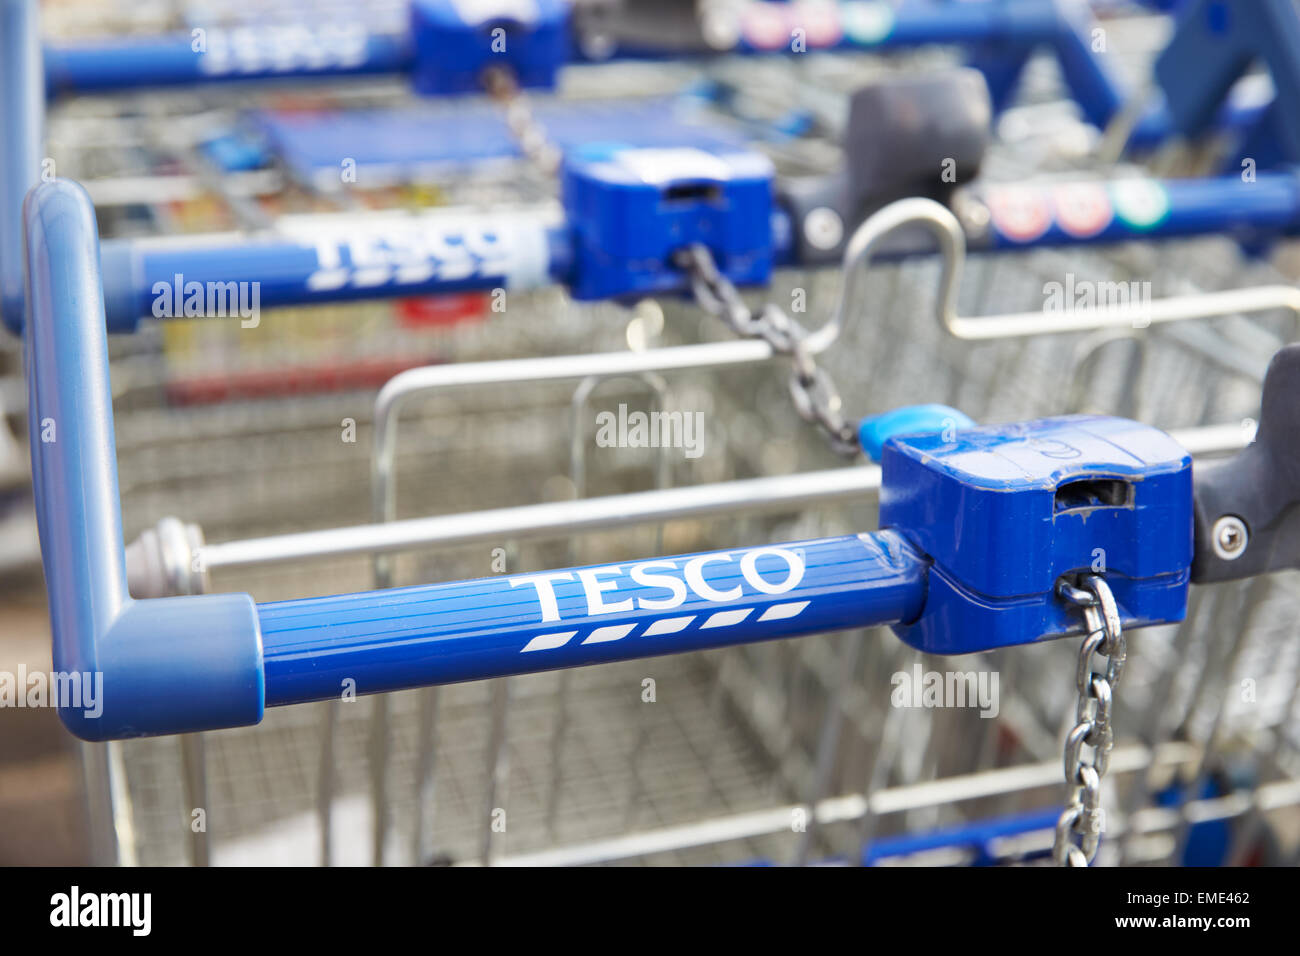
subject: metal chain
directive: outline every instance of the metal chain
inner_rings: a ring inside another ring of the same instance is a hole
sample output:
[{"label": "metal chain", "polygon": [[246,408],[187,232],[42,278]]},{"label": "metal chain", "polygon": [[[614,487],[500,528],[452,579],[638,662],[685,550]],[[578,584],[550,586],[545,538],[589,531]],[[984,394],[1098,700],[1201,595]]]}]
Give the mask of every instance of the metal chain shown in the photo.
[{"label": "metal chain", "polygon": [[856,426],[842,415],[842,399],[830,376],[816,363],[813,355],[805,346],[806,330],[777,305],[768,302],[757,314],[746,305],[733,283],[720,272],[708,248],[701,244],[693,244],[677,251],[674,257],[675,264],[689,275],[695,301],[708,313],[720,319],[738,335],[763,339],[778,353],[792,359],[792,368],[789,389],[795,409],[802,418],[820,428],[836,452],[847,457],[855,457],[861,450]]},{"label": "metal chain", "polygon": [[545,128],[533,112],[529,101],[520,88],[514,75],[506,69],[496,67],[485,70],[484,81],[488,94],[504,107],[506,124],[528,160],[548,176],[556,174],[562,159],[561,151],[551,140]]},{"label": "metal chain", "polygon": [[[1113,594],[1101,576],[1085,575],[1076,587],[1063,578],[1057,583],[1057,593],[1067,604],[1081,609],[1088,633],[1081,646],[1075,676],[1077,694],[1076,723],[1065,739],[1064,770],[1069,793],[1064,811],[1056,824],[1053,859],[1060,866],[1089,866],[1096,857],[1104,827],[1104,812],[1100,805],[1100,789],[1114,743],[1114,732],[1111,723],[1115,691],[1126,662],[1126,640]],[[1105,659],[1105,670],[1096,673],[1092,667],[1094,653]],[[1090,762],[1083,757],[1083,745],[1093,748]]]}]

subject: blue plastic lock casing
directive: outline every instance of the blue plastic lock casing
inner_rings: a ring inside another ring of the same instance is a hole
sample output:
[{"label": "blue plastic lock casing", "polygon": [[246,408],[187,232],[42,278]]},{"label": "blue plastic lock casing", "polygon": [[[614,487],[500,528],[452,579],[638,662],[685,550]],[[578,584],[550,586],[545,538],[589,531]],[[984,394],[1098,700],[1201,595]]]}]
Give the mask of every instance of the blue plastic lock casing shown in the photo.
[{"label": "blue plastic lock casing", "polygon": [[961,653],[1019,644],[1081,632],[1082,616],[1053,593],[1058,578],[1072,572],[1102,573],[1114,594],[1125,626],[1144,626],[1181,620],[1185,614],[1193,544],[1191,458],[1164,432],[1123,418],[1068,416],[1018,424],[895,437],[886,441],[882,460],[881,527],[897,530],[932,561],[925,611],[917,621],[895,627],[901,639],[930,653]]},{"label": "blue plastic lock casing", "polygon": [[572,295],[578,300],[615,299],[687,289],[687,274],[671,261],[673,253],[696,242],[708,247],[720,272],[737,285],[766,283],[773,264],[773,166],[765,156],[754,152],[718,147],[631,148],[622,145],[594,144],[575,148],[566,154],[562,180],[563,203],[574,241],[574,273],[570,281]]},{"label": "blue plastic lock casing", "polygon": [[564,0],[413,0],[410,9],[411,33],[416,57],[411,79],[415,90],[421,94],[440,95],[483,91],[482,73],[488,67],[499,66],[511,71],[519,86],[527,88],[554,88],[559,68],[569,60],[569,4]]}]

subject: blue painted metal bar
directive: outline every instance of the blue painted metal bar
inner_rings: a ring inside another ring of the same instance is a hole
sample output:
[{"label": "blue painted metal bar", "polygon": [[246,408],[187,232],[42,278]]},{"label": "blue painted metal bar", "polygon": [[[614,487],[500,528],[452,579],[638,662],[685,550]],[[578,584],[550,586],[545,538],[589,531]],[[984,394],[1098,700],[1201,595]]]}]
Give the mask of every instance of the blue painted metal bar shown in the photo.
[{"label": "blue painted metal bar", "polygon": [[263,638],[268,706],[339,697],[349,685],[360,694],[691,651],[838,629],[872,626],[911,620],[921,612],[925,589],[925,560],[893,532],[883,532],[654,560],[258,605]]},{"label": "blue painted metal bar", "polygon": [[71,731],[89,740],[183,732],[257,722],[266,706],[599,663],[847,628],[894,625],[902,638],[926,650],[960,653],[1073,633],[1080,623],[1054,600],[1058,577],[1090,566],[1098,541],[1106,549],[1119,615],[1128,627],[1167,623],[1183,617],[1192,543],[1191,458],[1164,433],[1125,420],[1080,416],[959,431],[893,436],[883,446],[880,533],[260,605],[243,593],[134,601],[127,590],[116,468],[105,321],[95,223],[89,196],[75,183],[57,180],[34,187],[25,203],[27,311],[25,330],[34,488],[58,670],[103,686],[93,702],[59,700],[61,716]]},{"label": "blue painted metal bar", "polygon": [[1026,183],[974,188],[973,194],[987,204],[991,217],[987,235],[971,237],[973,248],[1013,249],[1107,243],[1221,234],[1249,242],[1295,233],[1300,227],[1300,176],[1289,173],[1259,173],[1253,181],[1246,182],[1239,176],[1177,180],[1138,179],[1050,184]]},{"label": "blue painted metal bar", "polygon": [[964,865],[980,867],[998,865],[1009,861],[999,849],[1007,840],[1045,831],[1047,838],[1042,848],[1013,860],[1021,863],[1050,855],[1051,837],[1061,813],[1060,808],[1054,807],[1043,810],[1035,810],[987,819],[983,819],[916,833],[906,833],[880,839],[864,847],[860,863],[865,866],[885,865],[886,861],[944,850],[962,851],[970,855]]},{"label": "blue painted metal bar", "polygon": [[487,218],[477,222],[435,214],[427,217],[400,217],[373,227],[323,218],[308,228],[294,231],[297,236],[245,238],[237,235],[173,239],[109,240],[102,247],[106,312],[110,331],[132,331],[141,317],[237,316],[234,298],[258,308],[477,290],[531,288],[569,281],[572,248],[566,230],[547,227],[535,220]]},{"label": "blue painted metal bar", "polygon": [[53,631],[55,670],[103,687],[92,701],[60,701],[60,715],[71,731],[88,740],[239,726],[260,721],[269,685],[272,705],[334,697],[350,678],[363,693],[783,637],[824,629],[911,621],[921,612],[926,562],[894,533],[816,540],[784,546],[658,559],[622,569],[580,569],[257,606],[244,593],[133,600],[127,590],[115,456],[107,347],[94,213],[87,194],[75,183],[55,181],[34,187],[25,205],[28,316],[25,326],[34,489]]},{"label": "blue painted metal bar", "polygon": [[82,187],[58,180],[35,186],[23,208],[27,242],[27,317],[25,335],[33,484],[53,636],[53,668],[61,674],[78,675],[82,687],[99,685],[93,699],[59,700],[60,715],[70,730],[87,740],[242,725],[260,720],[263,704],[261,645],[254,603],[246,594],[209,595],[136,601],[128,593],[120,515],[107,351],[94,213]]},{"label": "blue painted metal bar", "polygon": [[[139,87],[259,79],[377,73],[408,73],[418,68],[411,37],[367,32],[360,24],[347,29],[268,25],[253,30],[205,31],[206,53],[195,49],[195,37],[185,34],[52,44],[46,45],[47,85],[51,94],[104,92]],[[959,44],[1006,40],[1031,44],[1057,41],[1062,22],[1053,0],[984,0],[980,2],[942,3],[911,0],[897,7],[886,3],[861,4],[844,14],[834,7],[825,8],[827,32],[808,29],[808,50],[903,49],[936,44]],[[800,11],[791,4],[751,3],[740,21],[741,31],[733,47],[718,51],[742,56],[790,52],[791,36],[785,20]],[[690,57],[690,52],[625,46],[595,61]],[[572,44],[570,62],[589,62],[578,44]]]},{"label": "blue painted metal bar", "polygon": [[[1059,806],[1045,809],[1026,811],[990,818],[978,819],[937,828],[883,837],[864,846],[859,856],[860,866],[879,866],[903,862],[919,856],[929,856],[925,863],[933,865],[984,867],[1015,863],[1020,864],[1050,856],[1052,837],[1061,812]],[[1045,838],[1042,846],[1029,849],[1023,844],[1018,845],[1011,841],[1042,832]],[[769,857],[746,861],[739,865],[768,867],[780,865]],[[841,855],[817,861],[818,865],[844,865],[847,861]],[[1008,857],[1009,850],[1018,851]],[[945,857],[936,858],[941,852]]]},{"label": "blue painted metal bar", "polygon": [[38,20],[35,5],[24,0],[0,0],[0,316],[11,329],[21,325],[23,293],[23,242],[21,206],[26,193],[39,179],[40,152],[43,141],[43,104],[40,92],[40,58]]},{"label": "blue painted metal bar", "polygon": [[205,30],[202,39],[186,34],[47,44],[44,50],[46,95],[103,93],[135,88],[222,82],[398,73],[408,72],[414,63],[408,38],[348,29],[269,25],[252,30]]},{"label": "blue painted metal bar", "polygon": [[[110,331],[131,331],[142,317],[184,314],[183,302],[196,282],[205,294],[211,285],[257,283],[260,308],[505,287],[529,288],[552,283],[571,285],[576,281],[571,233],[564,227],[545,227],[522,220],[485,221],[476,226],[434,213],[422,219],[397,220],[377,231],[364,230],[356,224],[331,227],[328,216],[293,231],[302,238],[268,237],[249,240],[234,234],[182,239],[108,240],[102,245],[106,307]],[[971,236],[971,248],[1022,249],[1225,234],[1247,239],[1291,233],[1300,228],[1300,177],[1281,173],[1260,173],[1253,183],[1238,178],[1063,183],[1050,186],[1012,184],[975,191],[989,205],[991,216],[987,235]],[[784,215],[772,217],[776,263],[796,264]]]},{"label": "blue painted metal bar", "polygon": [[[802,49],[829,51],[863,49],[886,51],[941,44],[968,45],[989,82],[999,109],[1006,103],[1031,52],[1047,46],[1059,60],[1066,84],[1089,122],[1104,128],[1121,108],[1126,94],[1089,45],[1091,25],[1085,6],[1054,0],[985,0],[962,2],[910,0],[901,4],[870,2],[821,7],[810,20],[799,5],[755,1],[741,8],[734,45],[706,53],[757,55],[789,53],[794,29],[801,30]],[[108,92],[130,88],[216,82],[393,73],[440,76],[438,64],[421,64],[418,44],[410,36],[369,31],[364,24],[270,25],[175,35],[55,44],[45,47],[46,88],[49,95]],[[1148,110],[1131,134],[1130,148],[1146,151],[1169,139],[1175,122],[1161,103]],[[1258,126],[1265,107],[1228,101],[1218,113],[1218,128],[1237,133]],[[597,57],[596,61],[691,57],[701,51],[624,47]],[[431,88],[468,89],[475,85],[462,76]],[[569,62],[590,62],[579,43],[569,43]]]}]

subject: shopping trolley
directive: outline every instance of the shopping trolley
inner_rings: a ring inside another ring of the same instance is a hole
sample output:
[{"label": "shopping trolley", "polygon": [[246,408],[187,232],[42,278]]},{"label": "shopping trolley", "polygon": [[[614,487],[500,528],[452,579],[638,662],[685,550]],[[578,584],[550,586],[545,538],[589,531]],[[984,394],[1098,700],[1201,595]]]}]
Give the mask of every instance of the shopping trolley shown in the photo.
[{"label": "shopping trolley", "polygon": [[[1110,692],[1125,664],[1121,629],[1177,621],[1184,615],[1189,575],[1212,581],[1289,567],[1296,557],[1286,520],[1291,498],[1285,452],[1295,351],[1281,352],[1266,384],[1260,434],[1240,460],[1198,478],[1195,549],[1190,457],[1160,433],[1113,418],[1067,418],[1002,428],[892,438],[883,445],[881,523],[888,531],[632,564],[628,586],[618,565],[261,605],[240,594],[130,599],[114,500],[111,423],[103,413],[108,388],[93,216],[83,191],[56,183],[34,190],[28,206],[31,410],[40,516],[56,640],[56,667],[63,672],[103,671],[106,683],[129,689],[93,717],[69,707],[61,711],[72,729],[94,739],[203,730],[257,721],[263,706],[325,700],[350,691],[377,692],[632,658],[662,651],[668,634],[674,649],[689,650],[829,629],[893,624],[918,649],[943,653],[977,652],[1077,631],[1080,608],[1088,630],[1078,681],[1083,701],[1066,753],[1077,769],[1078,794],[1058,829],[1057,858],[1086,863],[1097,851],[1100,830],[1077,824],[1093,819],[1110,748]],[[1096,542],[1109,557],[1107,576],[1064,577],[1094,557]],[[992,562],[972,544],[1012,541],[1025,560],[1006,562],[1004,544]],[[1106,676],[1087,677],[1092,653],[1109,655]],[[63,439],[36,444],[52,422]],[[1080,746],[1097,745],[1096,763],[1082,761]],[[966,547],[951,538],[954,526],[972,534]],[[1082,849],[1067,842],[1075,828],[1084,833]]]},{"label": "shopping trolley", "polygon": [[[956,405],[960,405],[967,408],[976,407],[971,405],[969,399],[972,392],[978,392],[978,386],[972,382],[967,378],[958,377],[954,378],[954,382],[967,381],[966,390],[966,395],[967,401],[957,401],[954,398],[953,400]],[[915,323],[907,323],[906,319],[909,314],[905,308],[900,308],[900,310],[894,310],[891,308],[890,312],[894,315],[898,316],[898,321],[900,321],[900,330],[906,329],[909,333],[914,331],[908,326]],[[876,401],[863,401],[859,406],[857,402],[853,402],[853,407],[878,408],[881,407],[887,407],[886,403],[888,402],[888,395],[884,395],[880,399],[876,399]],[[910,388],[915,388],[915,381],[917,381],[917,377],[914,372],[909,376],[909,372],[907,372],[907,369],[898,369],[898,374],[897,376],[898,380],[902,380],[906,381],[910,377],[914,379],[910,382],[906,382],[912,387]],[[729,673],[725,682],[725,687],[732,688],[738,681]],[[1044,367],[1051,368],[1057,367],[1053,364],[1053,360],[1048,359],[1043,362]],[[1191,410],[1187,410],[1187,408],[1182,408],[1182,410],[1179,410],[1179,414],[1186,415],[1192,415],[1196,413]],[[1028,414],[1039,414],[1041,408],[1032,408],[1032,410],[1028,411]],[[786,749],[790,752],[790,756],[793,756],[793,751],[799,748],[788,747],[790,746],[788,744]],[[1213,408],[1213,404],[1208,397],[1206,400],[1206,406]],[[732,697],[737,697],[741,695],[733,695],[733,692],[728,690],[723,692]],[[1170,395],[1171,405],[1177,405],[1177,402],[1174,401],[1174,395]],[[983,412],[979,412],[980,418],[989,418],[989,416]],[[561,739],[565,736],[562,731],[555,735]],[[1027,382],[1026,387],[1026,393],[1030,392],[1030,382]],[[1227,350],[1219,350],[1219,354],[1223,355],[1227,354]],[[1161,418],[1160,420],[1165,421],[1176,420],[1178,419]],[[1020,400],[1023,402],[1028,402],[1028,395]],[[286,589],[290,594],[295,592],[293,588]],[[446,576],[445,572],[439,572],[438,576]],[[307,743],[309,744],[304,744],[304,747],[311,748],[311,744]],[[569,727],[572,731],[573,722],[569,723]],[[491,732],[495,732],[498,728],[493,727],[495,728],[491,728]],[[420,752],[423,753],[425,752],[424,748],[420,748]],[[930,379],[931,382],[935,381],[932,375]],[[1194,376],[1197,374],[1193,371],[1190,375]],[[975,367],[978,367],[978,363],[970,363],[975,365]],[[1245,407],[1249,408],[1253,407],[1250,405],[1245,405]],[[826,654],[823,654],[822,659],[826,658]],[[425,706],[424,702],[421,702],[421,706]],[[394,743],[394,747],[398,747],[398,744]],[[1227,418],[1231,418],[1230,414],[1225,417]],[[1157,376],[1157,380],[1160,380],[1160,376]],[[955,384],[953,388],[958,388]],[[558,563],[564,563],[562,560]],[[400,706],[399,704],[395,704],[395,706]],[[755,350],[755,354],[757,354],[757,350]],[[1005,398],[1001,400],[1005,402]],[[990,394],[993,394],[992,389]],[[805,697],[807,693],[805,690]],[[1006,362],[1005,358],[1003,362]],[[1045,394],[1040,392],[1039,394]],[[846,401],[850,401],[847,398]],[[156,510],[154,514],[157,514]],[[571,761],[572,759],[572,753],[571,755]],[[400,770],[400,767],[397,768]],[[905,282],[908,280],[904,280]],[[842,375],[841,378],[842,381]]]}]

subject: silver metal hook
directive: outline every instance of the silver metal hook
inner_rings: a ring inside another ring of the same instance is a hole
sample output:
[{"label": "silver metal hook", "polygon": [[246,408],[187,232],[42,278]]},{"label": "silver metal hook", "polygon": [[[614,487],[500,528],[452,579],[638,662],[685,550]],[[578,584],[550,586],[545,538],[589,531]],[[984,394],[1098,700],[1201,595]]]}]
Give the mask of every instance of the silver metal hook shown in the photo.
[{"label": "silver metal hook", "polygon": [[940,203],[924,198],[910,198],[897,201],[880,209],[859,226],[846,245],[842,268],[844,281],[832,319],[804,339],[804,347],[815,355],[823,352],[837,340],[850,318],[862,310],[861,289],[877,246],[885,238],[904,226],[923,225],[938,241],[943,264],[940,286],[939,315],[946,325],[945,316],[955,313],[955,299],[966,254],[964,231],[955,216]]},{"label": "silver metal hook", "polygon": [[1124,327],[1137,330],[1161,323],[1285,309],[1300,318],[1300,289],[1282,284],[1168,297],[1152,301],[1054,313],[1042,311],[967,317],[957,315],[956,300],[966,256],[965,234],[958,219],[942,204],[926,198],[908,198],[889,204],[868,218],[855,232],[847,245],[843,262],[844,284],[832,319],[804,340],[805,349],[817,355],[836,342],[851,316],[862,310],[860,287],[873,254],[880,241],[903,226],[923,226],[938,242],[942,265],[935,313],[943,329],[957,339],[976,341]]}]

